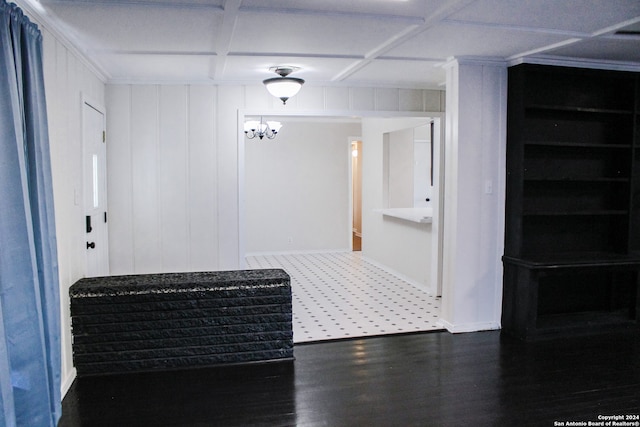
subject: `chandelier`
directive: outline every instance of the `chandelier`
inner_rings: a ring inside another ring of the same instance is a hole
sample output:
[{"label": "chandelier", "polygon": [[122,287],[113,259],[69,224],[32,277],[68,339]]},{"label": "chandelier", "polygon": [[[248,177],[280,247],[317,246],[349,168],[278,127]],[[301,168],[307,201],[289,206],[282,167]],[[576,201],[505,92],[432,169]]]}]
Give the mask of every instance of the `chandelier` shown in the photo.
[{"label": "chandelier", "polygon": [[281,122],[275,121],[264,121],[261,116],[259,121],[255,120],[249,120],[244,123],[244,132],[248,139],[253,139],[257,137],[261,140],[265,137],[269,139],[274,139],[277,134],[282,126]]},{"label": "chandelier", "polygon": [[282,66],[269,68],[270,70],[281,76],[264,80],[263,83],[272,95],[282,100],[284,105],[288,99],[298,93],[305,81],[299,78],[288,77],[288,75],[295,71],[299,70],[299,67]]}]

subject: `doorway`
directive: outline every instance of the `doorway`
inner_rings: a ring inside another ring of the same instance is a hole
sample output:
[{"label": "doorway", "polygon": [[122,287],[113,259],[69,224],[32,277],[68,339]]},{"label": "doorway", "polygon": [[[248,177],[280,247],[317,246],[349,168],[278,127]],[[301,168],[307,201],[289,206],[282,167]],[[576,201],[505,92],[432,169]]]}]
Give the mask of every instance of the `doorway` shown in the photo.
[{"label": "doorway", "polygon": [[[315,145],[327,145],[327,132],[336,130],[336,123],[344,123],[345,119],[329,116],[314,116],[299,112],[300,116],[238,110],[238,124],[256,116],[278,117],[283,123],[283,129],[273,141],[247,140],[242,128],[238,127],[238,150],[239,258],[243,268],[283,268],[291,275],[294,322],[298,326],[295,340],[318,339],[319,333],[335,338],[347,329],[337,316],[345,314],[345,321],[359,329],[354,333],[386,333],[408,331],[392,320],[401,312],[399,307],[391,307],[391,314],[372,326],[382,329],[370,329],[369,324],[373,319],[366,310],[371,308],[366,293],[384,292],[374,286],[390,283],[390,279],[372,279],[371,270],[401,277],[387,272],[387,265],[369,258],[369,254],[351,250],[357,248],[357,243],[352,247],[354,231],[360,231],[362,250],[385,253],[374,240],[380,233],[379,223],[383,216],[374,209],[383,207],[380,202],[372,205],[371,201],[382,197],[382,188],[374,185],[362,193],[363,203],[359,205],[353,180],[361,175],[363,188],[369,182],[382,184],[382,171],[374,166],[383,164],[382,149],[383,133],[417,123],[425,124],[433,120],[439,123],[441,116],[383,118],[369,117],[366,132],[361,125],[363,118],[359,118],[360,134],[351,129],[339,136],[329,158],[307,145],[319,138]],[[404,274],[401,285],[425,295],[424,303],[416,296],[406,297],[417,302],[405,317],[415,329],[419,320],[439,318],[440,298],[406,280]],[[314,231],[314,243],[330,234],[339,236],[343,248],[336,251],[319,250],[311,246],[300,231]],[[303,123],[307,129],[328,122],[332,124],[309,135],[293,125]],[[342,307],[340,301],[348,301],[362,299],[363,307]],[[324,198],[338,193],[342,204],[328,203]],[[393,227],[412,228],[411,224],[400,224],[393,220],[384,220]],[[410,253],[409,262],[423,264],[428,258],[417,259]],[[363,146],[352,143],[367,140],[367,153],[363,153]],[[344,280],[325,278],[325,274],[345,276]],[[335,292],[327,283],[335,283],[342,294]],[[359,294],[358,285],[372,288]],[[363,243],[362,231],[372,235]],[[319,168],[324,172],[322,177],[316,176],[314,171]],[[363,225],[353,224],[360,215]],[[294,175],[287,175],[287,169],[295,170]],[[382,325],[388,320],[396,325]],[[292,228],[299,222],[304,227]],[[319,298],[328,298],[321,305]],[[330,205],[330,211],[320,210]],[[337,173],[336,166],[345,172]],[[440,176],[434,170],[434,179]],[[439,142],[438,135],[432,139]],[[354,157],[354,148],[359,149]],[[312,311],[320,307],[319,313]]]},{"label": "doorway", "polygon": [[362,140],[351,138],[350,143],[351,171],[352,212],[352,233],[351,237],[352,243],[352,251],[362,251]]},{"label": "doorway", "polygon": [[105,116],[103,108],[94,103],[83,101],[82,108],[83,143],[83,184],[84,222],[83,227],[85,231],[86,241],[85,246],[86,252],[85,277],[105,276],[109,274],[109,259],[107,215],[106,148]]}]

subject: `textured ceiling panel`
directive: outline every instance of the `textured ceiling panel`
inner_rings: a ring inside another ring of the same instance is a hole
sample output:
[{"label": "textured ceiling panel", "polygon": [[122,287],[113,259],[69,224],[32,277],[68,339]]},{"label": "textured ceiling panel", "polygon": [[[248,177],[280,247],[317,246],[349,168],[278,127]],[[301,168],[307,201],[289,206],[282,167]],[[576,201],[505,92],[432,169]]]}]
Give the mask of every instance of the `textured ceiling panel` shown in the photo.
[{"label": "textured ceiling panel", "polygon": [[543,46],[549,45],[563,41],[566,37],[553,34],[535,33],[491,28],[471,27],[449,24],[443,24],[431,28],[386,53],[384,56],[430,58],[445,60],[454,56],[472,56],[509,57],[515,54]]},{"label": "textured ceiling panel", "polygon": [[183,51],[214,51],[216,31],[220,26],[222,14],[214,9],[152,7],[114,3],[114,5],[72,6],[64,2],[53,9],[55,13],[76,36],[79,43],[86,43],[91,51],[111,50],[118,51],[155,51],[160,52]]},{"label": "textured ceiling panel", "polygon": [[562,57],[580,58],[594,60],[603,60],[623,62],[628,62],[632,61],[640,63],[640,37],[630,37],[626,38],[620,37],[615,39],[606,38],[598,39],[589,39],[553,50],[547,52],[547,54]]},{"label": "textured ceiling panel", "polygon": [[267,69],[275,65],[294,65],[303,68],[295,74],[316,85],[365,85],[385,87],[438,87],[443,81],[443,72],[432,64],[454,57],[467,56],[516,61],[532,56],[543,57],[552,55],[554,59],[599,61],[601,66],[625,64],[625,68],[640,69],[639,40],[632,36],[610,36],[620,29],[637,30],[640,20],[640,0],[275,0],[22,0],[14,0],[20,4],[38,4],[31,9],[92,61],[108,81],[209,81],[215,83],[253,84],[273,75]]},{"label": "textured ceiling panel", "polygon": [[125,55],[109,54],[100,56],[100,61],[107,64],[111,72],[113,81],[136,82],[172,82],[205,81],[209,79],[210,70],[215,62],[215,58],[204,56],[195,56],[151,55],[129,54]]},{"label": "textured ceiling panel", "polygon": [[466,21],[498,24],[502,25],[592,33],[599,30],[640,15],[640,1],[636,0],[545,0],[523,1],[487,0],[478,0],[448,18],[452,19]]},{"label": "textured ceiling panel", "polygon": [[350,75],[347,81],[356,83],[359,85],[366,83],[370,85],[374,85],[384,79],[387,86],[396,87],[415,87],[435,89],[442,89],[445,81],[445,69],[431,62],[413,61],[376,60]]},{"label": "textured ceiling panel", "polygon": [[402,0],[351,0],[347,1],[343,0],[270,0],[267,2],[263,0],[244,0],[241,7],[247,9],[259,9],[267,7],[273,10],[280,10],[285,9],[317,12],[318,11],[325,11],[341,13],[389,15],[393,15],[415,17],[421,17],[426,13],[440,6],[443,2],[440,0],[414,0],[410,1]]},{"label": "textured ceiling panel", "polygon": [[239,30],[234,32],[230,52],[260,52],[303,53],[313,55],[343,55],[362,56],[395,35],[406,29],[406,24],[392,21],[361,19],[345,16],[282,14],[265,14],[243,13],[239,15],[237,27]]}]

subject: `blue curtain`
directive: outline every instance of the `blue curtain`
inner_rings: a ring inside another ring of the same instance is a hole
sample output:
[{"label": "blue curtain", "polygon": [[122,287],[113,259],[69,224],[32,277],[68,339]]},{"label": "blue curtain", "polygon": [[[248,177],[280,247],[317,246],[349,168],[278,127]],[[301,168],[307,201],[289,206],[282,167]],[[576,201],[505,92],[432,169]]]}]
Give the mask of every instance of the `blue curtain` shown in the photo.
[{"label": "blue curtain", "polygon": [[56,426],[61,413],[60,379],[60,316],[58,272],[47,122],[42,60],[42,37],[36,25],[30,22],[17,6],[0,0],[0,410],[0,426]]}]

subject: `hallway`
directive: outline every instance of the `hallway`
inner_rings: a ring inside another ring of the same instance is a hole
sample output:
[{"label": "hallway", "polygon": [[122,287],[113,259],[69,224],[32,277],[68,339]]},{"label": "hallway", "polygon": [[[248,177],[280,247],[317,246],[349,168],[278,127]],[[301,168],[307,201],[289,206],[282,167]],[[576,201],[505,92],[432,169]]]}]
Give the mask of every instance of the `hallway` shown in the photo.
[{"label": "hallway", "polygon": [[405,281],[364,260],[359,252],[323,253],[275,255],[246,257],[249,268],[283,268],[291,277],[293,300],[293,330],[295,343],[403,333],[442,330],[436,323],[439,317],[441,300]]}]

